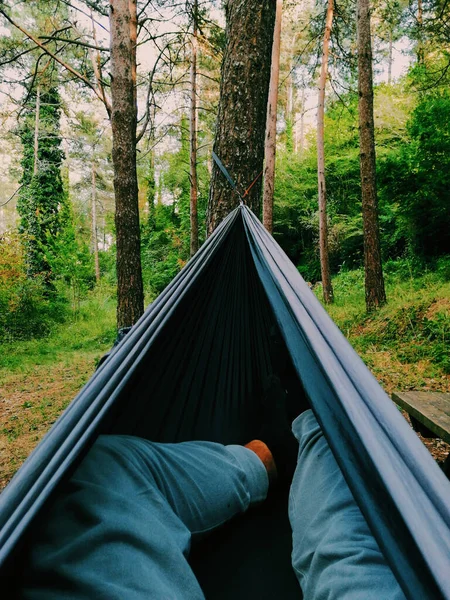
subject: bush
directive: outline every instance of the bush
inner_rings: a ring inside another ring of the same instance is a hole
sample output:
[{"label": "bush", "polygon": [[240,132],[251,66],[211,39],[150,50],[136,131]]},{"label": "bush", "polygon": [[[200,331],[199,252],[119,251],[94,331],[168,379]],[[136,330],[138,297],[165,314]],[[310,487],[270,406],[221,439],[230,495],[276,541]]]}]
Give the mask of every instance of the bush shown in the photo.
[{"label": "bush", "polygon": [[55,322],[62,322],[66,316],[67,310],[66,302],[49,289],[45,284],[43,276],[35,276],[28,279],[25,268],[21,235],[7,232],[0,239],[0,341],[7,341],[42,336],[48,334]]},{"label": "bush", "polygon": [[450,281],[450,255],[447,255],[440,258],[436,261],[436,272],[440,279],[444,281]]}]

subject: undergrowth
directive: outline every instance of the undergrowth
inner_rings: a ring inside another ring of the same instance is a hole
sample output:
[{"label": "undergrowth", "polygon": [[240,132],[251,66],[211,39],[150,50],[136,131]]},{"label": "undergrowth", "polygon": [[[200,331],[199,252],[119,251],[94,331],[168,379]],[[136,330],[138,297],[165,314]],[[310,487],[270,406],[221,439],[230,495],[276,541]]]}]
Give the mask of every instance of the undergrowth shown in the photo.
[{"label": "undergrowth", "polygon": [[80,302],[79,308],[71,314],[64,323],[54,327],[48,336],[23,341],[7,342],[0,345],[0,369],[6,369],[10,372],[15,371],[26,370],[33,365],[49,364],[65,359],[70,360],[70,355],[78,352],[82,353],[100,351],[104,351],[112,346],[116,336],[115,311],[115,298],[108,287],[99,287]]},{"label": "undergrowth", "polygon": [[[385,272],[387,304],[377,311],[368,314],[365,310],[364,289],[364,274],[362,269],[341,273],[333,279],[335,303],[327,307],[327,311],[371,369],[386,380],[388,370],[394,371],[395,386],[406,388],[417,387],[448,388],[450,369],[450,273],[448,260],[441,263],[441,269],[419,273],[408,266],[404,260],[386,264]],[[315,291],[321,298],[321,289]]]}]

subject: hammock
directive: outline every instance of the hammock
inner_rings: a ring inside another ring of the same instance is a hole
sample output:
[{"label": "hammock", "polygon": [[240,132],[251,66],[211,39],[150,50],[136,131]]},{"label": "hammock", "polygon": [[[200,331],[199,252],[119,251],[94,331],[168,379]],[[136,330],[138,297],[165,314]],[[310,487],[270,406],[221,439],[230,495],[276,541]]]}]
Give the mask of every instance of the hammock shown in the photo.
[{"label": "hammock", "polygon": [[[349,486],[400,585],[409,599],[450,598],[450,485],[440,469],[316,299],[285,254],[248,208],[242,205],[233,211],[113,351],[47,434],[0,496],[0,566],[3,577],[20,573],[20,552],[27,539],[26,532],[63,477],[68,477],[99,433],[131,434],[158,441],[210,440],[225,443],[244,443],[258,436],[262,378],[270,371],[270,337],[274,327],[281,333],[293,366]],[[299,598],[299,589],[289,565],[290,539],[285,498],[281,492],[280,497],[248,514],[195,550],[192,562],[208,598],[272,597]],[[240,548],[249,538],[251,551]],[[258,580],[262,591],[254,591]],[[251,536],[260,534],[260,543]]]}]

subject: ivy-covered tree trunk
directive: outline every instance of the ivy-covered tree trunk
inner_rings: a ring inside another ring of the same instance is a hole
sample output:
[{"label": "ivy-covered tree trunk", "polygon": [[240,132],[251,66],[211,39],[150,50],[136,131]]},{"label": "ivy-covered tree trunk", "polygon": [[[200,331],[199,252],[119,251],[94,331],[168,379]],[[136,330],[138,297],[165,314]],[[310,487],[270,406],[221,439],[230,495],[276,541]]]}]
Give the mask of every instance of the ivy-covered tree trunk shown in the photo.
[{"label": "ivy-covered tree trunk", "polygon": [[[227,42],[222,66],[219,108],[215,135],[214,150],[243,193],[263,170],[265,128],[271,61],[272,42],[275,18],[275,0],[229,0],[226,5],[226,32]],[[214,163],[212,173],[208,206],[207,227],[209,235],[239,202],[239,197],[234,193],[218,167]],[[245,198],[246,203],[259,217],[261,205],[261,179],[260,177]]]},{"label": "ivy-covered tree trunk", "polygon": [[366,306],[368,311],[375,309],[386,302],[386,298],[382,268],[379,234],[378,211],[376,180],[376,165],[374,131],[373,92],[372,59],[369,0],[357,0],[358,73],[360,160],[362,207],[364,238],[365,288]]},{"label": "ivy-covered tree trunk", "polygon": [[40,274],[51,287],[51,270],[46,254],[49,241],[58,234],[63,225],[61,213],[66,201],[61,174],[63,155],[61,148],[60,117],[60,100],[58,89],[54,87],[49,89],[31,93],[29,98],[30,106],[25,112],[20,134],[23,147],[23,157],[21,163],[23,171],[21,181],[22,187],[19,193],[17,208],[20,218],[20,231],[25,234],[25,242],[27,273],[30,278]]},{"label": "ivy-covered tree trunk", "polygon": [[112,105],[111,120],[113,139],[112,155],[114,168],[115,214],[116,238],[117,298],[117,324],[119,329],[133,325],[143,313],[144,305],[141,263],[137,173],[136,168],[136,132],[137,116],[136,93],[136,0],[110,0],[111,68],[111,93]]}]

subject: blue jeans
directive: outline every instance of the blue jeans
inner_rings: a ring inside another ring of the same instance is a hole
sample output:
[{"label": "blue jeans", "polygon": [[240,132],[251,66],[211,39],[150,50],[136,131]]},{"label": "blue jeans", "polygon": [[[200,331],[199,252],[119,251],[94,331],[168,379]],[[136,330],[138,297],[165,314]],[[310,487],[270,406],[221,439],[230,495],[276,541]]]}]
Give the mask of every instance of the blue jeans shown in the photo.
[{"label": "blue jeans", "polygon": [[[249,507],[264,500],[268,490],[268,477],[263,464],[253,452],[241,446],[228,446],[207,442],[188,442],[177,444],[160,444],[129,436],[101,436],[94,445],[60,494],[38,535],[31,551],[22,597],[31,600],[81,599],[112,600],[142,600],[150,598],[161,600],[200,599],[204,596],[187,560],[192,540],[207,534]],[[293,422],[293,430],[300,443],[299,459],[290,494],[290,517],[293,533],[292,563],[306,599],[400,600],[404,597],[355,503],[338,467],[311,411],[306,411]]]}]

